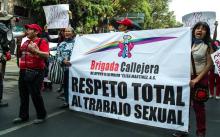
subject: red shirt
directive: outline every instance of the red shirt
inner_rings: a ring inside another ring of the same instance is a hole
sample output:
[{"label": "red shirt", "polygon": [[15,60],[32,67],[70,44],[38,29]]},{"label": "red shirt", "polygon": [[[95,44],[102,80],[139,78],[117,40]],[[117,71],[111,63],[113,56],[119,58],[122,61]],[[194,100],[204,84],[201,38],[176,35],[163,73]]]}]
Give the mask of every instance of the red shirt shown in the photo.
[{"label": "red shirt", "polygon": [[[20,48],[19,52],[21,56],[19,61],[19,65],[20,69],[28,69],[26,68],[35,69],[44,69],[45,65],[45,59],[43,58],[41,58],[37,55],[32,54],[29,50],[28,47],[28,46],[30,42],[30,40],[27,40],[27,41],[23,43],[23,44]],[[41,38],[38,38],[33,41],[38,46],[39,50],[43,52],[48,52],[49,54],[49,46],[47,41],[43,39],[42,39],[41,43],[39,43]]]}]

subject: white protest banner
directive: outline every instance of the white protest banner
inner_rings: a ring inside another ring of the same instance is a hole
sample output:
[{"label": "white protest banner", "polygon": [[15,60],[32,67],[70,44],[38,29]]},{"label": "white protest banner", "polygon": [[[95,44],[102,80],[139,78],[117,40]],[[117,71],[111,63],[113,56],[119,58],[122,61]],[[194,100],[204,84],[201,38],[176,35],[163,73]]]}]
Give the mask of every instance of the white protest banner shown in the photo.
[{"label": "white protest banner", "polygon": [[57,5],[53,5],[47,6],[43,6],[44,11],[46,18],[46,22],[48,26],[48,29],[51,29],[64,28],[68,27],[69,23],[69,15],[68,13],[69,9],[69,5],[67,4],[61,4]]},{"label": "white protest banner", "polygon": [[211,56],[215,66],[215,71],[217,71],[217,72],[220,77],[220,50],[217,50],[217,51],[211,54]]},{"label": "white protest banner", "polygon": [[191,37],[190,28],[176,28],[174,29],[162,29],[154,30],[132,31],[125,33],[121,32],[85,35],[76,37],[75,45],[72,52],[69,80],[69,99],[70,109],[105,117],[158,127],[183,131],[188,131],[189,111],[189,104],[190,90],[189,86],[190,76],[190,63]]},{"label": "white protest banner", "polygon": [[182,21],[184,25],[184,27],[190,27],[192,28],[197,22],[202,21],[206,22],[210,26],[211,34],[213,34],[214,33],[215,25],[214,26],[216,19],[216,12],[206,11],[202,12],[195,12],[188,14],[187,14],[182,17]]}]

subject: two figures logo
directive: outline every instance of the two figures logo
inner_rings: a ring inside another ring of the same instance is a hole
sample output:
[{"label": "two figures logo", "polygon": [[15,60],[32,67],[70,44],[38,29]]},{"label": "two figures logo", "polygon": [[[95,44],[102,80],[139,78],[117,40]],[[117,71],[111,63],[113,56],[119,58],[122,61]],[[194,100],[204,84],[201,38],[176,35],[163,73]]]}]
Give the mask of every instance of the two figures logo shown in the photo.
[{"label": "two figures logo", "polygon": [[118,54],[119,57],[127,58],[125,57],[131,58],[131,56],[132,56],[130,51],[133,49],[134,45],[134,44],[128,41],[132,38],[131,37],[130,35],[124,35],[123,38],[124,42],[123,40],[123,43],[119,42],[118,46],[120,49],[119,53]]}]

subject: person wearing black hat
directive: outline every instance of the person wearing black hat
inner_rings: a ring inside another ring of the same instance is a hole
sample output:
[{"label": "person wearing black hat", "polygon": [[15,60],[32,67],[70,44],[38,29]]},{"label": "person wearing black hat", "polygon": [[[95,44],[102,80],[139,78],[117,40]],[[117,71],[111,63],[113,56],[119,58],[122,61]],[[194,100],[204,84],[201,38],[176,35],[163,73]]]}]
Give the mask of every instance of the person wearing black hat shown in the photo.
[{"label": "person wearing black hat", "polygon": [[7,12],[0,11],[0,107],[3,107],[8,106],[8,103],[3,101],[3,81],[4,75],[6,64],[7,58],[6,53],[9,53],[9,47],[8,45],[9,43],[12,39],[12,33],[10,29],[9,28],[10,20],[13,16],[9,14],[7,14]]},{"label": "person wearing black hat", "polygon": [[26,30],[27,28],[26,34],[29,39],[25,42],[21,46],[19,50],[18,56],[20,60],[19,63],[20,72],[19,73],[19,86],[20,102],[20,106],[19,117],[14,119],[13,122],[16,123],[21,123],[29,120],[29,95],[31,95],[32,101],[36,110],[37,115],[37,119],[33,121],[36,125],[37,124],[44,122],[47,114],[45,108],[42,96],[40,91],[42,83],[43,83],[44,76],[45,58],[46,60],[49,56],[49,46],[47,41],[38,37],[38,36],[42,31],[41,27],[39,25],[35,24],[28,24],[30,25],[25,25]]}]

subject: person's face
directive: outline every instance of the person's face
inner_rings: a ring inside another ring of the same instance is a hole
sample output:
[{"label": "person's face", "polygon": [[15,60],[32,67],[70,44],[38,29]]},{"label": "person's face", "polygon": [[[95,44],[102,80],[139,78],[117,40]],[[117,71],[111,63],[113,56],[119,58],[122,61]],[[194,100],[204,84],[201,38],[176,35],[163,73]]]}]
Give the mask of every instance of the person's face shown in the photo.
[{"label": "person's face", "polygon": [[113,26],[109,24],[108,26],[108,30],[111,31],[115,30],[114,29],[114,27]]},{"label": "person's face", "polygon": [[64,36],[66,39],[74,37],[73,36],[73,32],[70,28],[66,28],[64,34]]},{"label": "person's face", "polygon": [[122,24],[121,23],[118,27],[118,30],[121,31],[126,31],[127,30],[127,26],[126,26]]},{"label": "person's face", "polygon": [[203,26],[198,26],[195,30],[194,34],[195,32],[194,36],[195,34],[195,38],[199,39],[203,39],[206,35],[207,31],[205,27]]},{"label": "person's face", "polygon": [[37,37],[37,33],[38,35],[37,31],[36,31],[33,29],[28,28],[26,31],[27,36],[29,39],[33,39],[33,38]]}]

